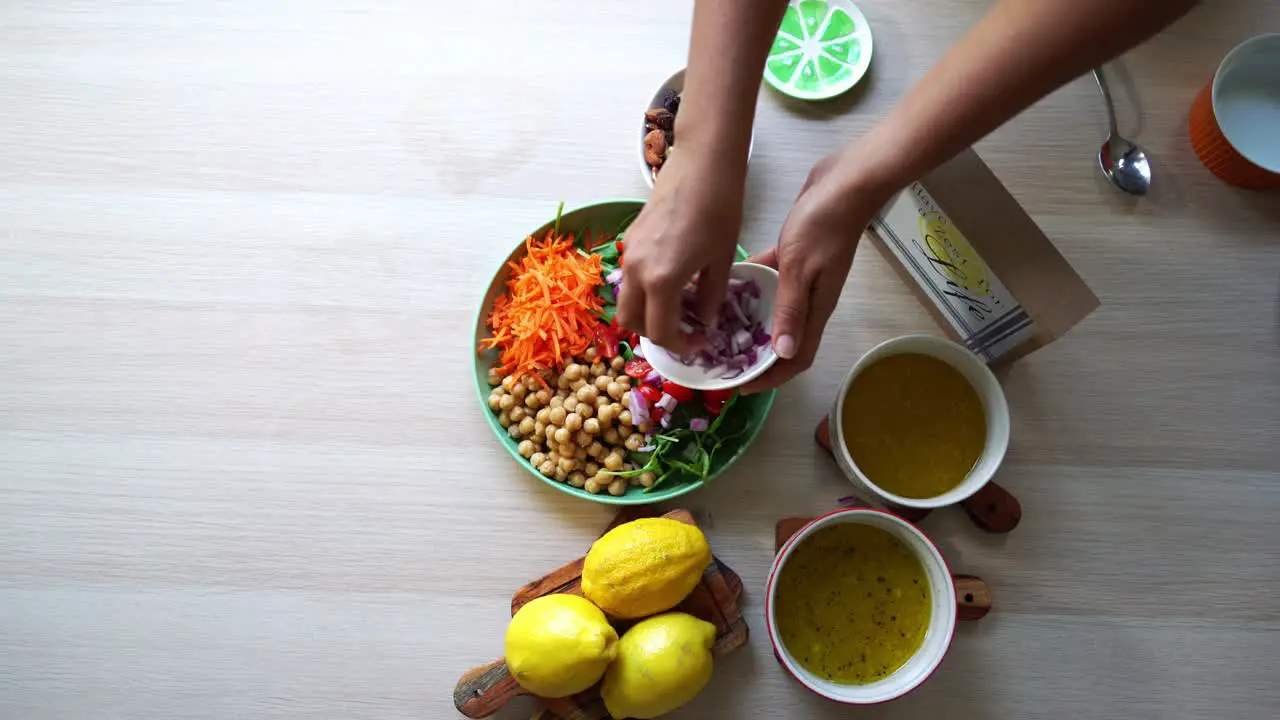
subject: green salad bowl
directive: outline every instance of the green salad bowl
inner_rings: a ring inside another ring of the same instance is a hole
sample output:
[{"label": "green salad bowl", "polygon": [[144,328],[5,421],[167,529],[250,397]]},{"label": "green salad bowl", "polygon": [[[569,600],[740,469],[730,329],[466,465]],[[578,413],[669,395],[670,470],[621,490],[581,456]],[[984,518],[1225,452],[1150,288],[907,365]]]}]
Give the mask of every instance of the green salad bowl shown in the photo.
[{"label": "green salad bowl", "polygon": [[[508,263],[518,260],[525,252],[524,238],[520,238],[514,251],[502,261],[486,290],[477,312],[472,346],[475,388],[480,410],[499,443],[528,474],[564,493],[599,503],[618,505],[639,505],[666,501],[689,493],[718,477],[743,456],[759,434],[776,398],[776,391],[738,397],[726,409],[725,423],[733,421],[741,430],[711,456],[709,470],[704,478],[688,473],[677,473],[650,489],[631,485],[621,497],[604,492],[593,494],[539,473],[517,450],[517,443],[499,423],[498,416],[487,406],[491,388],[488,382],[488,370],[499,360],[497,351],[478,351],[481,342],[492,334],[486,322],[495,300],[504,292],[510,272]],[[560,231],[572,233],[588,230],[614,233],[641,210],[644,204],[642,200],[621,199],[601,201],[564,212],[560,218]],[[529,233],[540,238],[556,224],[554,218]],[[747,252],[739,247],[739,259],[746,259]]]}]

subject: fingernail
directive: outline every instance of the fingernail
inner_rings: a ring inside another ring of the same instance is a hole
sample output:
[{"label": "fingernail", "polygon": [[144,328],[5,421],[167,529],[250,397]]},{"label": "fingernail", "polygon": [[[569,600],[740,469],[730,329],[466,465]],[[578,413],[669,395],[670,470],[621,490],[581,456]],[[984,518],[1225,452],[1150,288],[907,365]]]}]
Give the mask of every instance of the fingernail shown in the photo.
[{"label": "fingernail", "polygon": [[776,339],[775,345],[775,349],[778,355],[784,359],[791,359],[795,356],[796,350],[796,343],[794,337],[785,333]]}]

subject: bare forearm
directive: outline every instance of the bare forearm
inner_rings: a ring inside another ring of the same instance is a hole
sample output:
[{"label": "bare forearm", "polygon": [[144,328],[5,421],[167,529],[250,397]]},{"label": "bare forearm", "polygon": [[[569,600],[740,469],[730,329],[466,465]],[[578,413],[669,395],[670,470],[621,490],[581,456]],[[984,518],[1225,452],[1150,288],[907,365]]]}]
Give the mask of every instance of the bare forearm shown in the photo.
[{"label": "bare forearm", "polygon": [[712,157],[725,171],[738,169],[745,175],[747,149],[750,141],[756,102],[766,57],[786,6],[786,0],[696,0],[692,35],[682,103],[677,118],[676,137],[682,151],[691,150]]},{"label": "bare forearm", "polygon": [[845,151],[862,176],[856,182],[892,193],[963,150],[1050,92],[1083,73],[1149,38],[1188,10],[1195,0],[1001,0],[911,91],[872,131]]}]

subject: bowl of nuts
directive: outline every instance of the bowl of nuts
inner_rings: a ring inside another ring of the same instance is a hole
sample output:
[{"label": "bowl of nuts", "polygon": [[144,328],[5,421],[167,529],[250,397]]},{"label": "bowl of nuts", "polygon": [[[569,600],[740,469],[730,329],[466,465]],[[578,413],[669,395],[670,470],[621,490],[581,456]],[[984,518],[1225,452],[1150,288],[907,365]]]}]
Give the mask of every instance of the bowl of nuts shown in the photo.
[{"label": "bowl of nuts", "polygon": [[[676,116],[678,112],[684,87],[685,69],[682,68],[666,80],[652,97],[644,114],[639,151],[639,158],[642,174],[647,185],[652,188],[662,166],[674,152]],[[749,161],[754,144],[754,131],[747,151]]]}]

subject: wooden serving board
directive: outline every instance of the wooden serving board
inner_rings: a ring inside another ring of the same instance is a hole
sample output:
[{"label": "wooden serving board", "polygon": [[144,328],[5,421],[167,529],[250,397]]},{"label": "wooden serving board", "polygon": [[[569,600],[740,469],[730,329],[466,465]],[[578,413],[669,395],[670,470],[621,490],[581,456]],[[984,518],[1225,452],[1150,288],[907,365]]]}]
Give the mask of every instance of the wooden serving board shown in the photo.
[{"label": "wooden serving board", "polygon": [[[982,579],[971,575],[953,574],[957,607],[957,619],[961,621],[972,621],[980,619],[989,613],[993,603],[990,588]],[[782,546],[798,531],[814,519],[812,518],[793,518],[779,519],[775,529],[775,553],[781,550]]]},{"label": "wooden serving board", "polygon": [[[1014,495],[995,482],[988,482],[980,490],[959,504],[979,528],[992,533],[1006,533],[1012,531],[1020,522],[1022,515],[1020,503]],[[829,455],[832,451],[829,416],[824,416],[815,430],[815,440]],[[889,507],[894,513],[911,522],[918,522],[928,515],[931,510],[893,506]]]},{"label": "wooden serving board", "polygon": [[[715,557],[689,596],[674,609],[713,623],[717,628],[717,639],[711,651],[719,658],[745,645],[748,639],[748,628],[737,604],[743,587],[740,577]],[[455,708],[467,718],[482,718],[494,714],[516,696],[530,694],[515,681],[502,658],[486,665],[474,668],[463,674],[454,689]],[[585,557],[579,559],[521,587],[512,598],[511,609],[513,615],[524,605],[536,598],[555,593],[581,594],[581,574]],[[574,696],[556,699],[540,698],[545,707],[534,717],[570,720],[613,720],[605,709],[597,685]],[[642,507],[624,509],[604,531],[635,519],[655,515],[651,510]],[[687,510],[675,510],[663,516],[697,526],[693,517]],[[635,622],[609,618],[620,635]]]}]

